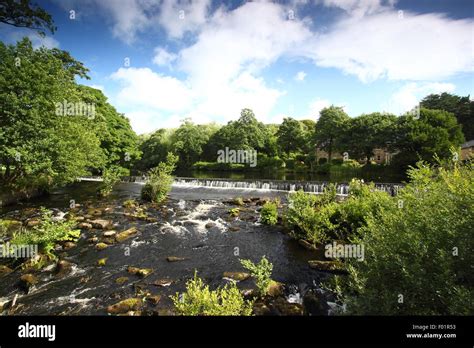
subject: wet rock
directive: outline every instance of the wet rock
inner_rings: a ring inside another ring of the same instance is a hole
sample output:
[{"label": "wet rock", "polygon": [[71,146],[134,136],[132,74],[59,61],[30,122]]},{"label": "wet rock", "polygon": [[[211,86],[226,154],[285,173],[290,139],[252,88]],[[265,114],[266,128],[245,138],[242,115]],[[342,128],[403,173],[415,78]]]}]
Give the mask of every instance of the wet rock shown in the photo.
[{"label": "wet rock", "polygon": [[223,277],[232,279],[238,281],[243,281],[249,278],[250,276],[250,274],[249,273],[241,272],[224,272],[223,275]]},{"label": "wet rock", "polygon": [[145,277],[152,273],[153,271],[153,269],[149,268],[145,268],[141,269],[136,267],[128,267],[128,273],[141,276],[141,277]]},{"label": "wet rock", "polygon": [[183,261],[187,259],[183,257],[169,256],[166,258],[168,262],[174,262]]},{"label": "wet rock", "polygon": [[100,219],[96,219],[89,222],[91,223],[93,228],[100,229],[111,229],[112,227],[112,221],[108,220]]},{"label": "wet rock", "polygon": [[110,314],[120,314],[127,313],[131,311],[136,311],[143,307],[143,303],[141,298],[130,298],[121,301],[113,305],[108,306],[106,311]]},{"label": "wet rock", "polygon": [[109,231],[102,232],[104,233],[102,235],[105,237],[112,237],[116,235],[116,231],[111,230]]},{"label": "wet rock", "polygon": [[170,286],[173,282],[173,280],[169,279],[158,279],[152,284],[161,287],[165,287]]},{"label": "wet rock", "polygon": [[155,223],[159,221],[157,218],[153,217],[146,217],[145,220],[146,222],[151,223]]},{"label": "wet rock", "polygon": [[216,226],[216,223],[214,222],[208,222],[207,224],[206,222],[205,228],[208,229],[212,228]]},{"label": "wet rock", "polygon": [[73,248],[76,247],[76,243],[70,241],[63,243],[63,248],[64,250],[68,250]]},{"label": "wet rock", "polygon": [[155,305],[160,301],[161,297],[160,295],[156,295],[154,296],[150,296],[146,297],[146,300],[150,302],[150,303]]},{"label": "wet rock", "polygon": [[96,249],[100,251],[106,249],[108,246],[108,244],[101,242],[100,242],[96,244],[95,247]]},{"label": "wet rock", "polygon": [[102,211],[102,210],[98,208],[94,209],[95,208],[91,208],[87,210],[87,214],[89,215],[96,216],[101,216],[103,212]]},{"label": "wet rock", "polygon": [[82,222],[78,224],[77,227],[81,229],[89,230],[93,228],[92,224],[86,222]]},{"label": "wet rock", "polygon": [[327,313],[327,309],[325,305],[324,306],[324,301],[312,290],[311,290],[306,292],[306,293],[303,297],[303,303],[304,311],[305,315],[326,315]]},{"label": "wet rock", "polygon": [[136,227],[133,227],[129,229],[119,233],[115,235],[115,238],[117,242],[121,242],[131,237],[137,233],[138,231]]},{"label": "wet rock", "polygon": [[121,285],[127,282],[130,279],[127,277],[120,277],[116,279],[115,282],[116,284]]},{"label": "wet rock", "polygon": [[229,231],[234,232],[236,232],[240,230],[240,227],[234,226],[230,226],[229,229]]},{"label": "wet rock", "polygon": [[267,289],[267,294],[270,296],[274,297],[281,296],[283,293],[283,289],[284,287],[282,283],[272,280],[271,281]]},{"label": "wet rock", "polygon": [[99,240],[99,238],[97,237],[92,237],[88,239],[87,238],[87,242],[93,244],[93,243],[97,243]]},{"label": "wet rock", "polygon": [[74,220],[77,222],[82,222],[86,219],[82,216],[74,216]]},{"label": "wet rock", "polygon": [[11,273],[12,271],[13,273],[13,270],[7,266],[3,265],[0,265],[0,277],[2,277]]},{"label": "wet rock", "polygon": [[303,239],[299,239],[301,240],[298,240],[298,243],[305,248],[312,251],[316,251],[317,249],[315,245]]},{"label": "wet rock", "polygon": [[85,283],[89,282],[92,278],[91,276],[83,276],[85,277],[81,277],[79,281],[81,283]]},{"label": "wet rock", "polygon": [[28,292],[31,287],[32,287],[39,282],[36,276],[30,273],[26,274],[25,274],[20,277],[20,287],[27,291]]},{"label": "wet rock", "polygon": [[309,260],[308,263],[311,268],[321,271],[330,272],[336,272],[340,273],[345,272],[342,262],[338,261],[327,261],[313,260]]},{"label": "wet rock", "polygon": [[109,238],[102,238],[102,242],[107,244],[110,245],[114,244],[115,243],[115,239],[111,237],[107,237]]},{"label": "wet rock", "polygon": [[275,308],[279,315],[292,316],[299,316],[303,315],[304,311],[304,309],[302,305],[297,303],[290,303],[286,301],[284,297],[278,297],[273,304],[274,308]]},{"label": "wet rock", "polygon": [[71,273],[73,269],[73,264],[70,262],[66,260],[59,260],[57,263],[55,272],[56,274],[54,275],[58,278],[62,278]]},{"label": "wet rock", "polygon": [[272,315],[272,311],[270,309],[265,303],[261,302],[255,302],[253,306],[253,313],[257,316],[265,316]]}]

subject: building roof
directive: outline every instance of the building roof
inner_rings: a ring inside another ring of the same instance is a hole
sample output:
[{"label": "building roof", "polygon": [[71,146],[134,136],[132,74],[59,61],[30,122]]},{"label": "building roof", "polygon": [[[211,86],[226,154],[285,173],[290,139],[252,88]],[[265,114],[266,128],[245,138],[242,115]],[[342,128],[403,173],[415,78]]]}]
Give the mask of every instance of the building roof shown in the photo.
[{"label": "building roof", "polygon": [[461,148],[465,148],[474,147],[474,140],[471,140],[461,145]]}]

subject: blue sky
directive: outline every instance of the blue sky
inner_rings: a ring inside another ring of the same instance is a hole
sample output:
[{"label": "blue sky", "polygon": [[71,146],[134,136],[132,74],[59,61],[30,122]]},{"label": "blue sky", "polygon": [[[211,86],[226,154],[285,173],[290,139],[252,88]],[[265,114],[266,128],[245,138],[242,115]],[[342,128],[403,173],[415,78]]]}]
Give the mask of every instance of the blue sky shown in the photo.
[{"label": "blue sky", "polygon": [[332,104],[343,106],[350,116],[377,111],[387,111],[399,114],[412,108],[427,94],[446,91],[461,95],[474,95],[474,38],[473,3],[469,0],[404,0],[323,0],[259,1],[251,2],[239,1],[93,0],[45,0],[36,2],[53,15],[58,31],[41,40],[33,31],[0,25],[0,38],[5,42],[14,42],[27,34],[36,45],[61,48],[68,51],[90,69],[91,80],[80,82],[101,89],[118,111],[125,113],[138,133],[147,133],[159,128],[178,126],[184,118],[190,117],[197,123],[215,122],[222,123],[238,118],[241,108],[252,108],[259,119],[265,122],[280,122],[285,117],[316,120],[321,109]]}]

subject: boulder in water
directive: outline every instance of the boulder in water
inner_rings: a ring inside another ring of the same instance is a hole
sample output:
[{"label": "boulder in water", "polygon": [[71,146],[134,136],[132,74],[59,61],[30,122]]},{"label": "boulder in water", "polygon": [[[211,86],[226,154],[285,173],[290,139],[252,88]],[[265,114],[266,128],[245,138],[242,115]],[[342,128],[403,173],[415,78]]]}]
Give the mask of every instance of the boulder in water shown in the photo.
[{"label": "boulder in water", "polygon": [[56,271],[56,277],[58,278],[62,278],[67,275],[71,273],[73,268],[73,264],[70,262],[66,260],[59,260],[57,263],[55,273]]},{"label": "boulder in water", "polygon": [[249,273],[241,272],[224,272],[223,275],[224,278],[229,278],[238,281],[243,281],[249,278],[250,276],[250,274]]},{"label": "boulder in water", "polygon": [[312,251],[316,251],[317,249],[315,245],[303,239],[299,239],[301,240],[298,240],[298,243],[305,248]]},{"label": "boulder in water", "polygon": [[330,272],[345,272],[342,262],[336,260],[334,261],[309,260],[308,263],[311,268],[321,271]]},{"label": "boulder in water", "polygon": [[116,279],[115,282],[116,284],[121,285],[127,282],[129,278],[127,277],[120,277]]},{"label": "boulder in water", "polygon": [[187,259],[183,257],[169,256],[166,258],[168,262],[174,262],[183,261]]},{"label": "boulder in water", "polygon": [[38,280],[36,276],[30,273],[26,274],[25,274],[20,277],[20,287],[21,287],[28,292],[30,288],[37,284],[38,282]]},{"label": "boulder in water", "polygon": [[108,246],[108,244],[101,242],[100,242],[96,244],[95,247],[96,249],[100,251],[106,249]]},{"label": "boulder in water", "polygon": [[153,269],[149,268],[143,268],[143,269],[135,267],[128,267],[128,273],[141,276],[141,277],[145,277],[152,273],[153,271]]},{"label": "boulder in water", "polygon": [[93,228],[99,229],[103,229],[103,230],[112,228],[112,221],[108,220],[100,219],[96,219],[89,222],[91,223]]},{"label": "boulder in water", "polygon": [[132,311],[136,311],[142,308],[143,302],[141,298],[130,298],[123,300],[113,305],[108,306],[106,311],[110,314],[121,314],[126,313]]},{"label": "boulder in water", "polygon": [[131,237],[137,233],[138,231],[136,227],[132,227],[132,228],[126,230],[115,235],[115,238],[117,242],[121,242]]},{"label": "boulder in water", "polygon": [[9,274],[9,273],[13,272],[13,270],[7,266],[3,265],[0,265],[0,277],[2,277]]}]

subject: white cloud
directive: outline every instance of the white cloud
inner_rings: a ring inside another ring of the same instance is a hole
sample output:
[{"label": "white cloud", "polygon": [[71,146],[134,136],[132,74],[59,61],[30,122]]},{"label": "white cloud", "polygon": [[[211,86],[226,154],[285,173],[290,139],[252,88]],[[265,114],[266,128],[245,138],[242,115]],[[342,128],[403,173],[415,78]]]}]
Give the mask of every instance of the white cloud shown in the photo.
[{"label": "white cloud", "polygon": [[177,59],[177,55],[173,53],[169,52],[165,49],[161,47],[157,47],[156,49],[155,47],[155,55],[152,62],[160,66],[164,66],[171,67],[171,64]]},{"label": "white cloud", "polygon": [[440,80],[461,72],[468,72],[473,71],[472,32],[473,20],[456,20],[450,19],[440,14],[426,14],[418,15],[404,11],[403,18],[399,18],[397,11],[384,10],[375,14],[361,17],[350,16],[340,21],[326,33],[315,39],[306,51],[306,55],[312,57],[317,65],[324,67],[331,67],[340,69],[346,73],[355,75],[361,80],[366,82],[381,78],[387,78],[391,80]]},{"label": "white cloud", "polygon": [[295,80],[299,81],[303,81],[307,75],[304,71],[299,71],[295,76]]},{"label": "white cloud", "polygon": [[402,114],[412,109],[417,106],[421,99],[430,94],[438,94],[444,92],[453,92],[455,89],[455,85],[448,83],[429,82],[419,83],[412,82],[406,84],[394,93],[388,102],[383,107],[384,110],[395,114]]},{"label": "white cloud", "polygon": [[161,10],[158,18],[159,22],[166,30],[170,37],[178,39],[182,37],[185,32],[189,32],[198,31],[200,28],[206,21],[210,5],[210,0],[200,0],[196,1],[188,0],[164,0],[160,7]]},{"label": "white cloud", "polygon": [[163,110],[169,112],[177,112],[184,111],[188,109],[192,100],[192,92],[185,83],[175,78],[158,74],[147,68],[121,68],[112,74],[111,78],[118,81],[123,85],[116,97],[118,104],[127,107],[135,106],[140,107],[146,107],[157,110]]},{"label": "white cloud", "polygon": [[7,33],[7,37],[8,35],[10,41],[15,42],[22,40],[24,37],[28,37],[32,43],[33,48],[36,49],[43,46],[49,49],[55,48],[59,48],[60,44],[56,39],[50,36],[45,36],[43,37],[34,31],[30,29],[17,28],[9,27]]},{"label": "white cloud", "polygon": [[328,7],[336,7],[341,9],[349,13],[353,16],[359,17],[363,16],[367,14],[371,14],[391,8],[392,8],[396,1],[397,0],[316,0],[316,3],[320,3]]}]

